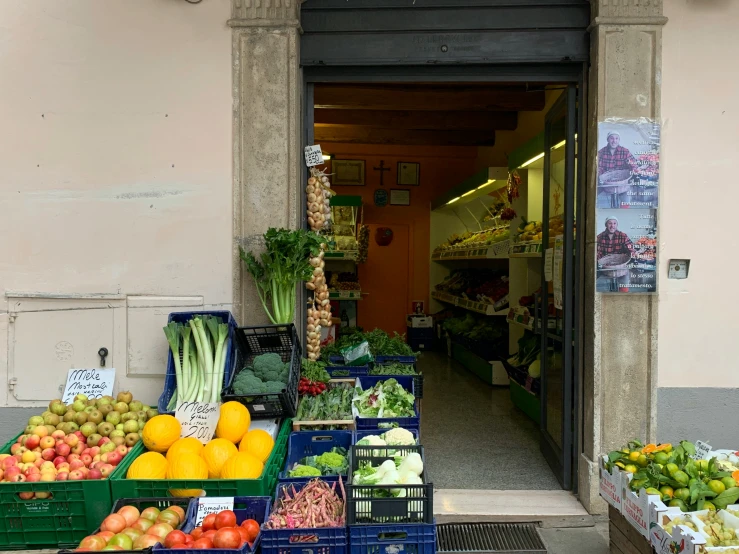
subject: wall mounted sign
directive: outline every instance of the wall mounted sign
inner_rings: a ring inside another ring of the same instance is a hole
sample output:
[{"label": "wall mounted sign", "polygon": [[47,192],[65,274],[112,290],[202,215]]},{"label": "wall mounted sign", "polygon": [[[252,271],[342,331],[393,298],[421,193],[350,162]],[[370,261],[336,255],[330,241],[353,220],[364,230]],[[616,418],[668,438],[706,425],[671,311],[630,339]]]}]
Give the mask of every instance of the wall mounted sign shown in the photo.
[{"label": "wall mounted sign", "polygon": [[408,162],[398,162],[397,175],[397,185],[416,186],[420,185],[420,163]]},{"label": "wall mounted sign", "polygon": [[410,190],[406,189],[390,189],[390,205],[409,206],[410,204]]},{"label": "wall mounted sign", "polygon": [[384,189],[376,189],[374,193],[374,202],[375,206],[381,207],[385,207],[388,202],[388,192]]},{"label": "wall mounted sign", "polygon": [[598,123],[596,224],[596,291],[601,292],[632,293],[657,293],[657,239],[658,231],[657,210],[659,199],[660,123],[646,119],[626,120],[613,118]]},{"label": "wall mounted sign", "polygon": [[363,186],[365,183],[365,164],[364,160],[342,160],[334,159],[332,162],[332,170],[334,174],[332,181],[332,185],[351,186]]}]

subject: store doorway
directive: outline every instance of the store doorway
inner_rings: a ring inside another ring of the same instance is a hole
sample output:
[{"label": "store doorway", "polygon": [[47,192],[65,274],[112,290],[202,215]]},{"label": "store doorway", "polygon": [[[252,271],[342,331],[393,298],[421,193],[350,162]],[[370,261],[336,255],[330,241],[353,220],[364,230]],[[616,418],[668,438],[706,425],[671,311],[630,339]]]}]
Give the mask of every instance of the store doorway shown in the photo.
[{"label": "store doorway", "polygon": [[[419,331],[405,327],[405,314],[411,314],[420,302],[425,313],[434,318],[432,348],[425,348],[417,363],[425,382],[421,426],[436,487],[444,489],[511,490],[576,489],[579,323],[579,254],[574,242],[577,177],[576,150],[578,91],[582,91],[580,70],[559,81],[546,81],[533,75],[515,82],[490,78],[494,71],[469,68],[464,83],[432,71],[414,81],[354,70],[350,83],[342,71],[306,69],[305,144],[319,143],[331,159],[326,165],[338,194],[362,197],[364,223],[370,226],[369,258],[356,272],[362,292],[374,291],[356,303],[357,321],[393,334],[399,326],[411,336]],[[392,257],[381,255],[384,248],[374,245],[377,228],[410,229]],[[456,255],[465,240],[507,234],[507,247],[491,240],[481,249]],[[502,206],[517,212],[514,219],[500,220]],[[463,283],[455,289],[447,286],[450,280]],[[506,97],[505,110],[495,103]],[[402,250],[408,254],[404,260],[396,259]]]}]

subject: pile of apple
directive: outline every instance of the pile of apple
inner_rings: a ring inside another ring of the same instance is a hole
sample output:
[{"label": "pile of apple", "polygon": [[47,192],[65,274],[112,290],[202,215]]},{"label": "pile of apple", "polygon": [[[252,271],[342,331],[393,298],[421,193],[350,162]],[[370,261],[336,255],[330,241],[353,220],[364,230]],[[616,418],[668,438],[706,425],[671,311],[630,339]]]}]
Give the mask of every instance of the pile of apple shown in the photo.
[{"label": "pile of apple", "polygon": [[[83,395],[76,396],[72,405],[67,406],[59,400],[53,400],[43,415],[31,417],[24,432],[11,447],[10,454],[0,454],[0,482],[42,482],[93,479],[103,479],[109,476],[122,459],[140,439],[139,432],[150,417],[157,415],[157,411],[134,400],[130,392],[120,392],[116,399],[108,396],[95,400],[89,400]],[[21,492],[18,497],[25,500],[50,498],[50,492]]]},{"label": "pile of apple", "polygon": [[175,530],[185,521],[185,512],[181,506],[172,505],[161,511],[155,507],[149,507],[140,512],[135,506],[126,505],[104,519],[98,533],[85,537],[80,543],[76,551],[127,550],[141,550],[152,547],[156,544],[161,542],[166,544],[166,539],[173,533],[184,535],[181,531]]}]

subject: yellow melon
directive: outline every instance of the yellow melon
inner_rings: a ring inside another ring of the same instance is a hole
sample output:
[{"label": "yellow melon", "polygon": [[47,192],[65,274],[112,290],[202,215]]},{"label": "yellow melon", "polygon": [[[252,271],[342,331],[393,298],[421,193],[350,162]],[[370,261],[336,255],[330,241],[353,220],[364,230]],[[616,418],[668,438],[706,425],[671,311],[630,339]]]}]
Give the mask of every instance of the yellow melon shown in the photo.
[{"label": "yellow melon", "polygon": [[191,437],[179,439],[173,443],[171,447],[167,450],[166,457],[168,461],[169,461],[180,454],[186,452],[200,455],[203,449],[203,444],[198,439]]},{"label": "yellow melon", "polygon": [[221,478],[226,479],[255,479],[260,477],[263,471],[264,467],[263,463],[251,454],[244,452],[238,452],[227,460],[223,466],[221,472]]},{"label": "yellow melon", "polygon": [[164,456],[157,452],[145,452],[135,459],[129,467],[126,476],[127,479],[165,479],[168,463]]},{"label": "yellow melon", "polygon": [[[175,456],[168,462],[166,474],[167,479],[203,480],[208,478],[208,468],[204,460],[198,454],[184,452]],[[202,489],[170,489],[170,493],[174,496],[181,497],[200,496]]]},{"label": "yellow melon", "polygon": [[219,419],[215,433],[215,437],[227,439],[234,444],[240,443],[239,442],[249,429],[250,423],[250,415],[248,410],[243,404],[234,401],[230,401],[221,405]]},{"label": "yellow melon", "polygon": [[239,451],[251,454],[265,464],[274,447],[274,441],[271,435],[263,429],[254,429],[247,432],[242,439],[239,445]]},{"label": "yellow melon", "polygon": [[229,458],[238,452],[237,447],[229,440],[221,438],[217,438],[212,440],[202,449],[201,456],[205,463],[207,468],[209,478],[220,478],[222,467]]},{"label": "yellow melon", "polygon": [[142,439],[147,449],[156,452],[165,452],[180,438],[181,430],[181,425],[175,417],[170,415],[157,415],[147,421],[142,431]]}]

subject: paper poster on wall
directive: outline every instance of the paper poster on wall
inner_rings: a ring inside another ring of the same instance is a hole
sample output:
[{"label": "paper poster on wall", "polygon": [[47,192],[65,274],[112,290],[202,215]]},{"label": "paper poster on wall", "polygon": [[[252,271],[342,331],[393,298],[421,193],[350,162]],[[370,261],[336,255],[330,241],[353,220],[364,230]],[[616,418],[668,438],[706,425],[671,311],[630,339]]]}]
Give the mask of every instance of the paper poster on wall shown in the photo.
[{"label": "paper poster on wall", "polygon": [[654,208],[658,207],[659,186],[660,124],[648,119],[627,120],[614,118],[598,122],[598,142],[597,165],[598,184],[597,207],[603,209],[635,209]]},{"label": "paper poster on wall", "polygon": [[596,288],[597,292],[638,293],[652,293],[657,291],[656,253],[657,243],[657,209],[630,210],[614,209],[598,209],[596,213],[596,257],[597,267]]}]

